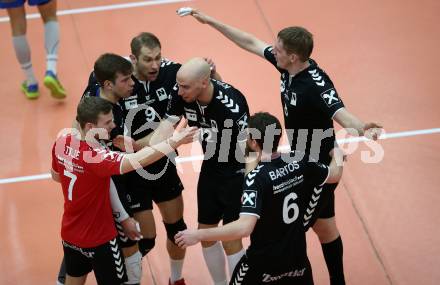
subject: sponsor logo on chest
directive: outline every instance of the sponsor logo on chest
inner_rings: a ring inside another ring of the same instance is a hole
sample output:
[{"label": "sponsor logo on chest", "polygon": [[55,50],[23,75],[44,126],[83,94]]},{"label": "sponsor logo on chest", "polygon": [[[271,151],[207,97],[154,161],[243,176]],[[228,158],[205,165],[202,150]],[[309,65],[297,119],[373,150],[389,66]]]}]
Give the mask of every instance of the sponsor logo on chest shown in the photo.
[{"label": "sponsor logo on chest", "polygon": [[184,110],[186,114],[187,115],[185,115],[188,120],[195,122],[197,122],[197,114],[196,110],[190,109],[185,107]]}]

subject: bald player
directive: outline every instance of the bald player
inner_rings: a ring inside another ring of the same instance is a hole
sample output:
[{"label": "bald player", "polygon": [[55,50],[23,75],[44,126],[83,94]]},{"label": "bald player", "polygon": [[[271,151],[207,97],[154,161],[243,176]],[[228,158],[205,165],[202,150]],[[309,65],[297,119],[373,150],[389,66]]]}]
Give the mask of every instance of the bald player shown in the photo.
[{"label": "bald player", "polygon": [[[202,165],[197,188],[198,218],[199,228],[210,228],[217,227],[220,221],[226,224],[238,219],[241,205],[242,184],[244,180],[244,163],[243,154],[246,143],[246,131],[249,109],[245,98],[241,92],[227,83],[210,78],[210,67],[203,58],[192,58],[179,69],[176,78],[177,85],[172,90],[164,121],[162,121],[152,138],[152,144],[163,139],[172,134],[176,124],[183,116],[187,119],[188,125],[200,128],[200,140],[204,154],[204,160]],[[230,275],[244,252],[241,239],[222,242],[224,247],[218,242],[207,241],[202,243],[203,255],[214,284],[227,284],[229,279],[226,274],[224,250],[227,256],[229,271]]]}]

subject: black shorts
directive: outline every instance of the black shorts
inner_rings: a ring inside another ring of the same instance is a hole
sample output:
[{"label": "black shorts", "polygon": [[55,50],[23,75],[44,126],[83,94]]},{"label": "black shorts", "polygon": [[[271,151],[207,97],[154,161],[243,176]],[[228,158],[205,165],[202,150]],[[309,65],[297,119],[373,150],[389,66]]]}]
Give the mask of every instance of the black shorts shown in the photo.
[{"label": "black shorts", "polygon": [[220,220],[223,220],[223,225],[238,219],[241,207],[241,198],[243,190],[244,174],[243,170],[239,169],[232,169],[229,171],[223,171],[207,165],[203,162],[198,182],[197,190],[198,212],[198,223],[210,225],[218,224]]},{"label": "black shorts", "polygon": [[65,259],[66,269],[67,274],[73,277],[80,277],[87,274],[93,270],[97,281],[97,285],[120,285],[127,281],[123,256],[121,252],[116,238],[97,247],[91,248],[81,248],[62,240]]},{"label": "black shorts", "polygon": [[[310,200],[304,201],[308,204],[305,206],[306,210],[303,221],[304,225],[306,231],[315,224],[317,219],[326,219],[331,218],[335,216],[335,199],[334,192],[337,187],[337,183],[333,184],[324,184],[321,189],[318,187],[313,187],[314,189],[313,195]],[[315,191],[321,191],[318,193]],[[311,215],[309,211],[312,211]]]},{"label": "black shorts", "polygon": [[335,217],[335,196],[334,192],[338,185],[338,183],[334,183],[336,184],[324,184],[323,188],[322,199],[322,206],[319,212],[319,218],[323,219]]},{"label": "black shorts", "polygon": [[156,204],[172,200],[180,196],[184,188],[179,176],[178,176],[176,167],[170,162],[167,169],[165,170],[163,175],[156,177],[158,179],[146,179],[135,171],[131,172],[129,180],[130,180],[127,196],[130,206],[132,212],[135,213],[146,210],[153,210],[153,200]]},{"label": "black shorts", "polygon": [[244,255],[235,268],[230,281],[229,285],[257,285],[261,284],[280,285],[314,285],[312,271],[308,258],[305,262],[305,265],[301,266],[281,266],[275,259],[272,263],[270,260],[263,260],[259,259],[254,261],[250,259],[245,255]]}]

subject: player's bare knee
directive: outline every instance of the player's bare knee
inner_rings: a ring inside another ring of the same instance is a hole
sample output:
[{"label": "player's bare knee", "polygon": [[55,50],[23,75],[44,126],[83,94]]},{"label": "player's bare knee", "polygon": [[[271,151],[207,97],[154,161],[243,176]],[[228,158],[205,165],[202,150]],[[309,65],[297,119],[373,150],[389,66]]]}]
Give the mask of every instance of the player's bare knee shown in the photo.
[{"label": "player's bare knee", "polygon": [[180,231],[187,229],[187,227],[183,219],[184,218],[182,218],[177,221],[177,222],[170,224],[164,222],[165,227],[167,234],[167,238],[175,244],[175,240],[174,238],[176,234]]},{"label": "player's bare knee", "polygon": [[318,219],[312,228],[319,238],[321,243],[325,243],[330,242],[334,240],[340,235],[337,227],[336,222],[334,216],[333,218],[325,219]]},{"label": "player's bare knee", "polygon": [[237,240],[229,241],[226,241],[222,242],[224,250],[227,255],[231,255],[236,253],[240,251],[243,248],[241,239]]},{"label": "player's bare knee", "polygon": [[203,248],[207,248],[212,246],[217,242],[215,241],[201,241],[201,244]]},{"label": "player's bare knee", "polygon": [[125,258],[126,258],[133,255],[134,254],[139,251],[139,248],[137,243],[133,245],[128,247],[122,247],[121,245],[121,250]]},{"label": "player's bare knee", "polygon": [[11,19],[11,27],[12,35],[15,36],[19,36],[24,35],[26,34],[27,26],[27,25],[25,17],[24,15],[22,19],[22,17],[12,18],[13,16],[10,15]]}]

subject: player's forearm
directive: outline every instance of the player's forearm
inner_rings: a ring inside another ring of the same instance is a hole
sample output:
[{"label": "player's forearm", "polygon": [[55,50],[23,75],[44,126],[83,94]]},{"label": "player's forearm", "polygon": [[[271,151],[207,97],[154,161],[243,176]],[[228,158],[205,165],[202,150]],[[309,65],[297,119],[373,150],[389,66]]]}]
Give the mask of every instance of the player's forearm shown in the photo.
[{"label": "player's forearm", "polygon": [[200,241],[219,241],[217,240],[226,241],[234,240],[249,236],[252,231],[250,231],[240,223],[240,219],[236,221],[220,227],[211,228],[198,230],[198,237]]},{"label": "player's forearm", "polygon": [[[154,132],[151,132],[151,133],[144,137],[136,141],[136,143],[139,147],[144,148],[142,147],[150,146],[152,135],[153,137]],[[139,150],[134,150],[137,151]],[[162,140],[163,142],[163,139]]]},{"label": "player's forearm", "polygon": [[172,136],[174,131],[174,124],[166,119],[162,121],[161,121],[159,125],[153,133],[149,135],[150,137],[149,141],[149,145],[152,145],[157,144],[164,141]]},{"label": "player's forearm", "polygon": [[364,129],[365,123],[364,123],[357,117],[353,114],[349,112],[344,108],[344,109],[340,111],[335,115],[334,119],[344,128],[352,135],[363,136],[364,134]]},{"label": "player's forearm", "polygon": [[218,31],[230,40],[240,47],[248,51],[256,54],[261,56],[264,48],[267,44],[264,43],[251,34],[247,33],[236,28],[225,24],[211,17],[206,23]]},{"label": "player's forearm", "polygon": [[216,79],[214,80],[222,81],[222,78],[220,74],[216,71],[215,72],[211,74],[211,78]]},{"label": "player's forearm", "polygon": [[126,154],[123,159],[121,169],[121,173],[126,173],[146,166],[155,162],[166,155],[172,152],[177,148],[178,144],[171,140],[167,140],[154,145],[150,147],[145,147],[140,150],[136,153]]}]

